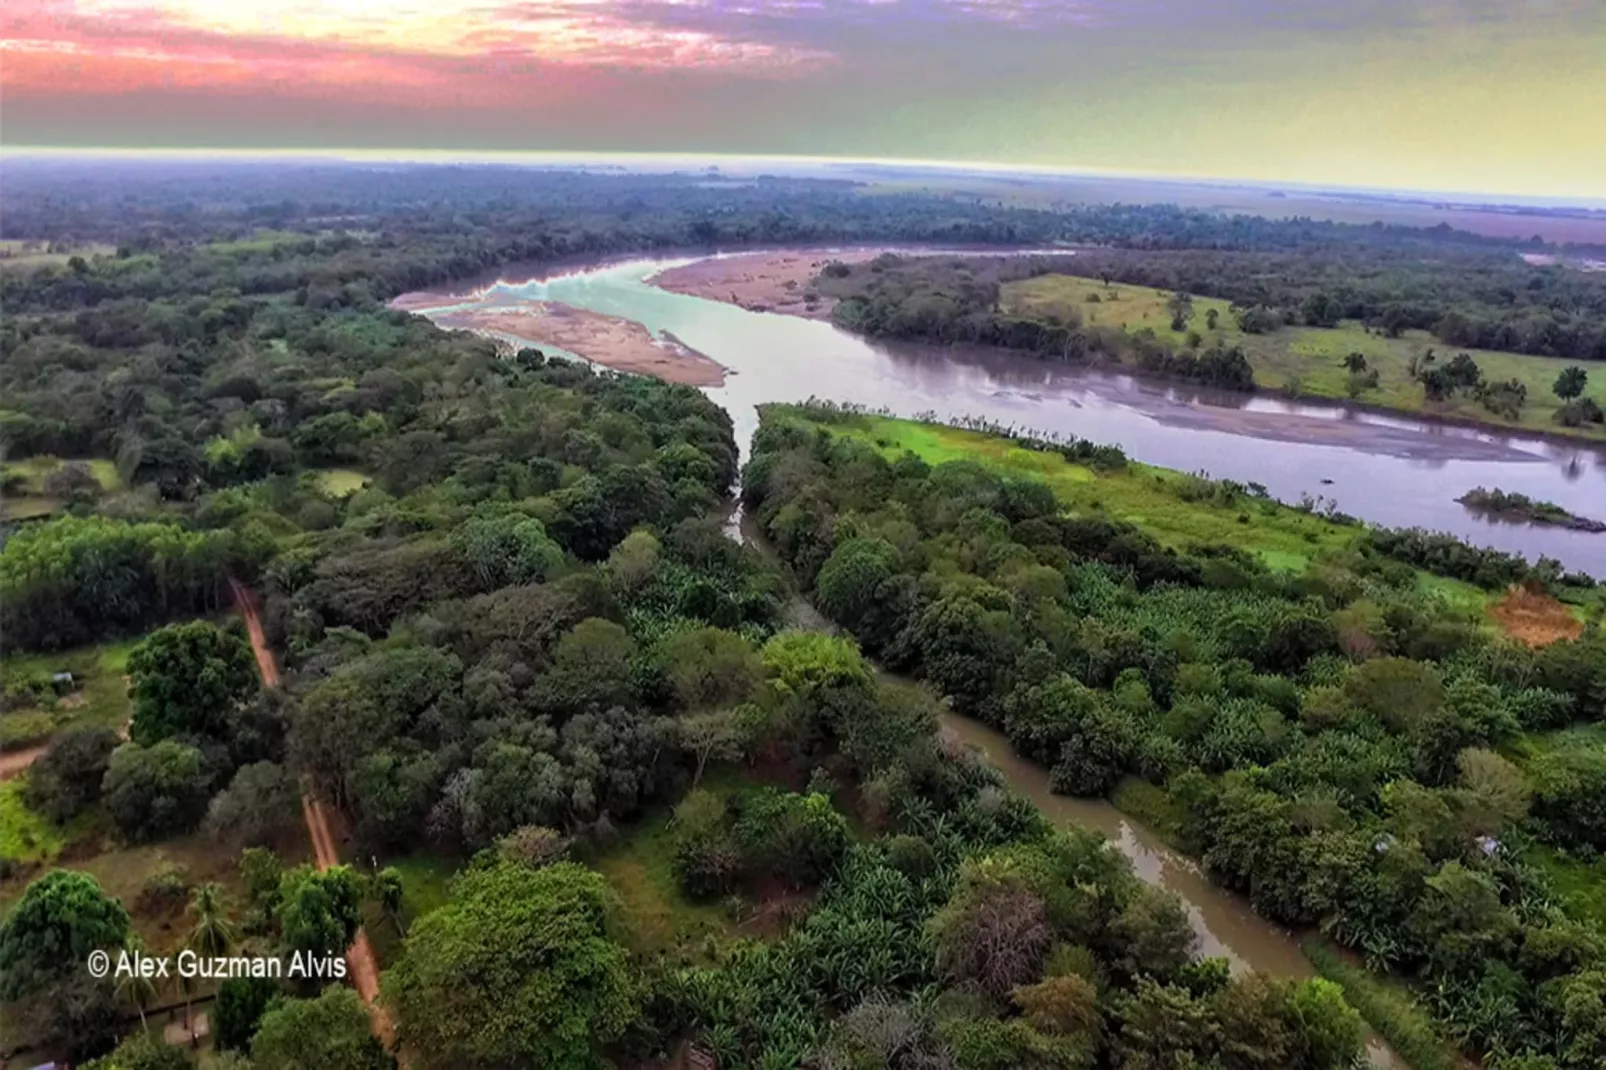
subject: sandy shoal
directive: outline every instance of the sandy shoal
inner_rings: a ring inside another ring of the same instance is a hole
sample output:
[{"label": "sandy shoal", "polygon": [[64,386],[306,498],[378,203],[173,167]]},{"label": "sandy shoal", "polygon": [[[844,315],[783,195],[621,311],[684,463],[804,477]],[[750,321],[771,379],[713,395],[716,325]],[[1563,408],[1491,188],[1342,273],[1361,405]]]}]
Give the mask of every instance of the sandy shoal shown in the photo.
[{"label": "sandy shoal", "polygon": [[812,292],[810,284],[826,264],[834,260],[854,264],[870,261],[888,250],[874,248],[833,251],[823,250],[770,251],[715,257],[667,269],[647,278],[650,285],[675,293],[733,304],[752,311],[781,313],[828,321],[835,303],[833,298]]},{"label": "sandy shoal", "polygon": [[516,305],[460,310],[432,317],[442,328],[474,330],[512,336],[535,345],[551,345],[613,370],[656,377],[669,382],[700,386],[723,386],[726,370],[715,361],[667,334],[659,338],[638,322],[581,309],[555,302],[531,301]]}]

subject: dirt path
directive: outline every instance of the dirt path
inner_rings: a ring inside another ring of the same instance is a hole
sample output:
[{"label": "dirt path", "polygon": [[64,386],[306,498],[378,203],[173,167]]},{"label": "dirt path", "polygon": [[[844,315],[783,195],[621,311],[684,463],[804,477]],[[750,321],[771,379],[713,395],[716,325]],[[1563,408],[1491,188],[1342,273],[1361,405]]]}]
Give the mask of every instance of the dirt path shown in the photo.
[{"label": "dirt path", "polygon": [[10,779],[27,770],[49,748],[47,744],[16,751],[0,754],[0,781]]},{"label": "dirt path", "polygon": [[[375,1033],[389,1050],[394,1044],[394,1029],[385,1011],[377,1002],[379,991],[379,973],[376,959],[365,931],[359,928],[354,942],[347,952],[347,960],[354,986],[371,1011]],[[265,639],[254,593],[243,585],[231,581],[237,609],[245,623],[248,636],[265,686],[278,687],[280,679],[277,663]],[[311,840],[317,869],[322,872],[341,862],[327,810],[308,789],[302,799],[304,820]]]}]

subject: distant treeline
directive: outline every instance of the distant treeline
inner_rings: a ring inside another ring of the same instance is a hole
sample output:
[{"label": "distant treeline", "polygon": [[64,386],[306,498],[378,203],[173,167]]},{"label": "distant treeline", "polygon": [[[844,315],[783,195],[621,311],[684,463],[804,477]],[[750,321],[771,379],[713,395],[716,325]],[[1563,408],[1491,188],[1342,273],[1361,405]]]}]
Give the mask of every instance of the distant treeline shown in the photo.
[{"label": "distant treeline", "polygon": [[1051,270],[1049,258],[943,257],[901,257],[887,253],[866,265],[832,264],[814,283],[821,292],[839,299],[832,316],[840,326],[869,336],[998,346],[1074,362],[1099,355],[1126,359],[1147,372],[1169,378],[1237,390],[1254,389],[1253,371],[1241,347],[1173,348],[1148,330],[1130,334],[1118,329],[1007,314],[999,305],[1001,283]]},{"label": "distant treeline", "polygon": [[1165,290],[1226,299],[1246,309],[1260,310],[1269,325],[1333,326],[1341,319],[1357,320],[1392,336],[1409,329],[1428,330],[1447,345],[1589,360],[1606,360],[1606,273],[1581,271],[1561,265],[1532,266],[1511,251],[1471,247],[1437,249],[1430,255],[1409,246],[1381,244],[1366,248],[1325,247],[1278,252],[1187,249],[1090,250],[1063,264],[1037,263],[1032,272],[1055,270]]}]

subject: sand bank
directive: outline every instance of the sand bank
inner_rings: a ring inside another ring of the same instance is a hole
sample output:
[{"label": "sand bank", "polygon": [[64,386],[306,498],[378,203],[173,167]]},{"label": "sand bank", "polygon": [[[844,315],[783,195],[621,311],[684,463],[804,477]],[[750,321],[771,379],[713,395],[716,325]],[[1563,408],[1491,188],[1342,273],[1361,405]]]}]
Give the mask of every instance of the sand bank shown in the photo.
[{"label": "sand bank", "polygon": [[834,260],[850,263],[864,263],[889,250],[876,248],[862,248],[836,251],[824,250],[769,251],[714,257],[667,269],[646,279],[651,285],[676,293],[733,304],[752,311],[781,313],[816,319],[829,319],[835,300],[812,291],[810,284],[826,264]]},{"label": "sand bank", "polygon": [[537,347],[548,344],[617,371],[653,376],[671,382],[699,386],[723,386],[726,371],[721,365],[670,336],[654,337],[641,323],[553,302],[532,301],[514,305],[466,309],[430,317],[443,328],[472,330],[515,337]]}]

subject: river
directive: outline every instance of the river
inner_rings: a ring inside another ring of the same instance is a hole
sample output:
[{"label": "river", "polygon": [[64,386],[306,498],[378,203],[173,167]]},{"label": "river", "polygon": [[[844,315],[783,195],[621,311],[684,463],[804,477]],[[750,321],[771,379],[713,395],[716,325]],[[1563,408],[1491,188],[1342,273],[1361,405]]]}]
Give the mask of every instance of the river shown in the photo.
[{"label": "river", "polygon": [[658,271],[693,259],[658,257],[575,269],[543,278],[512,268],[459,303],[424,309],[424,313],[545,299],[640,322],[655,333],[666,332],[730,370],[724,385],[706,390],[731,413],[743,451],[757,425],[756,405],[819,398],[886,409],[898,415],[977,416],[1008,426],[1077,436],[1122,446],[1130,456],[1147,463],[1265,485],[1285,502],[1322,495],[1349,513],[1383,525],[1448,531],[1479,545],[1559,559],[1568,567],[1606,578],[1606,535],[1492,521],[1475,516],[1454,500],[1476,486],[1514,490],[1588,516],[1606,513],[1606,450],[1593,445],[1482,430],[1365,411],[1340,404],[1293,403],[1271,397],[1175,386],[988,349],[871,342],[823,322],[746,310],[731,304],[662,291],[645,281]]},{"label": "river", "polygon": [[[666,292],[646,282],[653,274],[691,259],[659,257],[574,269],[543,277],[510,269],[457,302],[419,309],[424,314],[531,300],[554,301],[643,323],[653,333],[666,332],[730,370],[724,385],[704,390],[730,412],[745,457],[761,403],[819,398],[887,409],[898,415],[979,416],[997,423],[1120,444],[1131,456],[1152,464],[1262,484],[1284,501],[1322,495],[1346,512],[1389,526],[1421,526],[1533,557],[1542,554],[1606,578],[1606,536],[1491,522],[1474,516],[1454,500],[1476,485],[1518,491],[1588,516],[1606,511],[1606,453],[1596,447],[1367,412],[1339,404],[1295,404],[1267,397],[1178,387],[990,350],[871,342],[824,323]],[[1224,955],[1235,967],[1302,979],[1315,972],[1292,934],[1256,915],[1243,898],[1213,885],[1198,867],[1106,801],[1068,798],[1051,793],[1047,771],[1019,757],[1000,732],[952,712],[944,717],[944,730],[979,749],[1010,785],[1056,822],[1100,830],[1130,859],[1138,875],[1179,895],[1206,955]],[[1368,1038],[1368,1060],[1378,1068],[1405,1065],[1375,1035]],[[805,602],[792,607],[799,627],[830,626]],[[730,526],[733,536],[754,538],[737,517]]]}]

